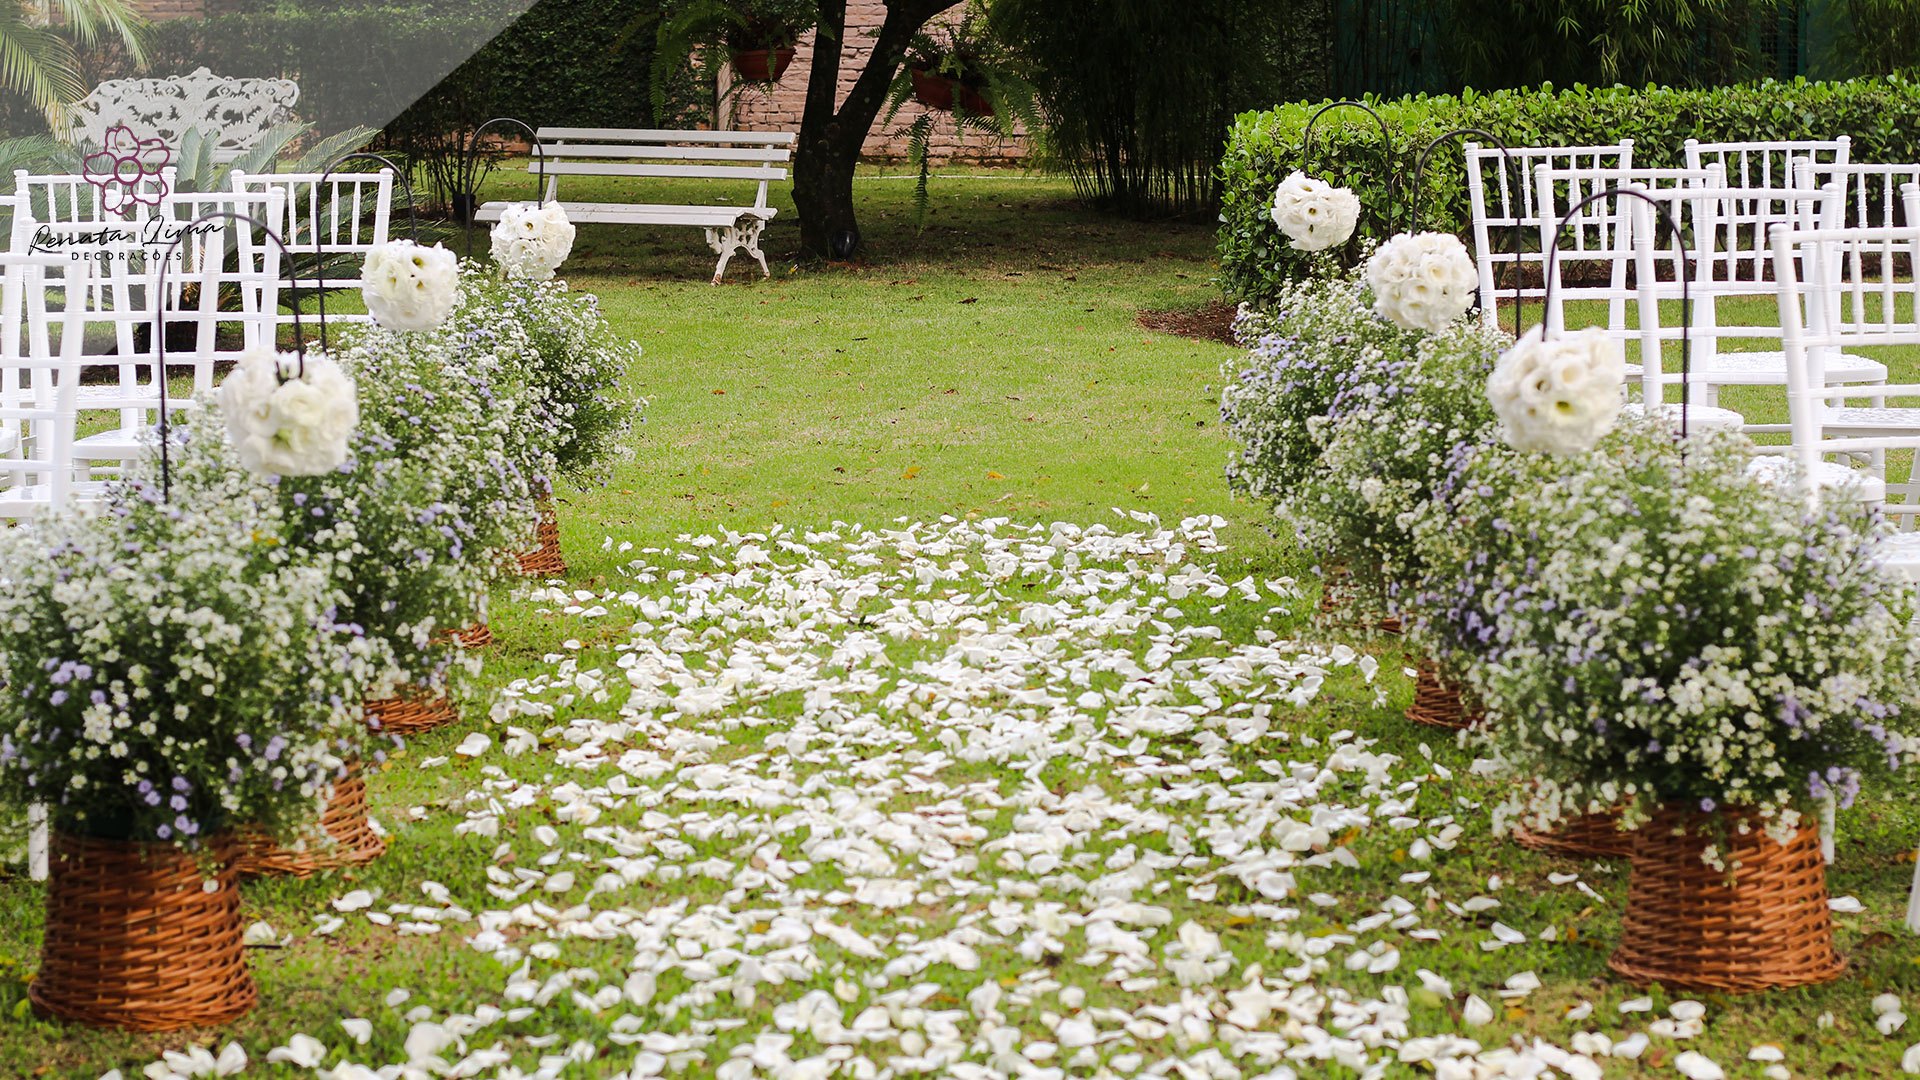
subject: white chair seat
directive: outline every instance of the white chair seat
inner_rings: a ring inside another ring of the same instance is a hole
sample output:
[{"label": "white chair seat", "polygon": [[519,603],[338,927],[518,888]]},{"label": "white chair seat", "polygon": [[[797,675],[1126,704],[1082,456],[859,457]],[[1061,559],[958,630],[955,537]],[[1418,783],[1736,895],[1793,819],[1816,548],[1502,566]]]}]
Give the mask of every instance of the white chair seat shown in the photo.
[{"label": "white chair seat", "polygon": [[[1714,406],[1689,405],[1684,413],[1689,432],[1715,430],[1741,431],[1746,425],[1746,420],[1739,412]],[[1683,414],[1679,403],[1667,403],[1657,407],[1656,414],[1678,429]],[[1625,405],[1621,414],[1626,417],[1637,417],[1645,414],[1645,405],[1636,402]]]},{"label": "white chair seat", "polygon": [[1831,434],[1852,436],[1913,434],[1920,443],[1920,408],[1908,407],[1841,407],[1828,409],[1821,424]]},{"label": "white chair seat", "polygon": [[78,461],[127,461],[143,456],[147,451],[148,444],[145,432],[123,429],[115,429],[76,439],[73,444],[73,457]]},{"label": "white chair seat", "polygon": [[[1855,486],[1861,501],[1879,504],[1885,501],[1887,492],[1885,481],[1863,470],[1852,469],[1837,462],[1823,460],[1815,463],[1814,482],[1821,491],[1832,490],[1848,485]],[[1793,477],[1793,460],[1781,455],[1756,456],[1748,465],[1748,474],[1763,483],[1777,486],[1791,482]]]},{"label": "white chair seat", "polygon": [[20,443],[19,431],[15,428],[0,426],[0,454],[9,454],[19,447]]},{"label": "white chair seat", "polygon": [[[0,490],[0,518],[24,519],[38,516],[50,507],[51,493],[48,485],[34,484]],[[100,481],[83,481],[69,484],[67,506],[79,505],[99,500],[104,496],[106,484]]]},{"label": "white chair seat", "polygon": [[1909,583],[1920,584],[1920,533],[1903,531],[1886,535],[1879,547],[1879,563],[1897,573]]},{"label": "white chair seat", "polygon": [[[1689,371],[1689,382],[1714,386],[1744,385],[1763,386],[1784,386],[1787,381],[1785,353],[1777,351],[1721,353],[1700,361]],[[1883,383],[1889,380],[1889,371],[1883,363],[1851,354],[1841,354],[1829,360],[1825,369],[1829,381],[1834,384]],[[1644,371],[1639,364],[1628,364],[1626,370],[1628,379],[1638,379]]]}]

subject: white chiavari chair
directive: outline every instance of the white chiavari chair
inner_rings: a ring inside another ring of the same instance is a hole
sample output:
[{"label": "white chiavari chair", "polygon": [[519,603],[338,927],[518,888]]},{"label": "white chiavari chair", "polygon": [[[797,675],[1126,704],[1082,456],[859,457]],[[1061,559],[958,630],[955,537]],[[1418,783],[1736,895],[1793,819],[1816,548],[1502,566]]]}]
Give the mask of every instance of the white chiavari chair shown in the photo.
[{"label": "white chiavari chair", "polygon": [[[303,173],[247,174],[236,171],[232,178],[233,191],[245,193],[280,192],[284,198],[282,212],[267,224],[283,237],[296,258],[304,261],[317,255],[321,267],[315,273],[301,272],[301,286],[332,290],[356,287],[365,254],[390,239],[395,177],[390,169],[369,173]],[[369,322],[369,315],[348,312],[328,315],[335,322]],[[279,317],[281,325],[292,323],[291,311]]]},{"label": "white chiavari chair", "polygon": [[1514,282],[1501,283],[1503,265],[1507,276],[1520,278],[1519,297],[1539,300],[1543,289],[1527,280],[1529,267],[1540,268],[1545,264],[1542,251],[1532,247],[1541,211],[1533,183],[1541,165],[1557,168],[1624,168],[1632,166],[1633,140],[1622,140],[1619,144],[1569,147],[1518,147],[1503,151],[1470,142],[1464,144],[1474,253],[1480,285],[1482,320],[1489,329],[1498,329],[1498,306],[1494,295],[1515,296]]}]

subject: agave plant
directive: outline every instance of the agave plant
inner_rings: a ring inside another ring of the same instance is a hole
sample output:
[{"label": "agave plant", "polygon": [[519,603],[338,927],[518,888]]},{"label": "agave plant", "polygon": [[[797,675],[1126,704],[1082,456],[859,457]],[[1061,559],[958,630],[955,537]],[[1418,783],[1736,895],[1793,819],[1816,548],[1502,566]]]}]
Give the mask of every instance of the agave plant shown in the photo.
[{"label": "agave plant", "polygon": [[56,134],[66,126],[65,108],[86,95],[75,46],[92,46],[116,39],[136,64],[145,62],[140,41],[143,24],[131,0],[0,0],[0,90],[20,95],[44,113]]}]

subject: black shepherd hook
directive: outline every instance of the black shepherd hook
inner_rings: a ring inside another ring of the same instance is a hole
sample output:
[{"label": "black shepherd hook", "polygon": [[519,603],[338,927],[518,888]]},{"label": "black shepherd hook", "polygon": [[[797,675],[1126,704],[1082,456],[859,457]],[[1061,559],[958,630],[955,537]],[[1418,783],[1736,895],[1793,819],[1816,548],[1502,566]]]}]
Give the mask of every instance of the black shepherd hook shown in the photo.
[{"label": "black shepherd hook", "polygon": [[[1474,136],[1485,140],[1499,150],[1502,158],[1503,175],[1511,171],[1513,161],[1511,150],[1498,136],[1479,128],[1463,127],[1443,134],[1430,141],[1417,158],[1410,201],[1410,218],[1409,233],[1419,233],[1421,201],[1425,193],[1424,176],[1430,158],[1442,143],[1464,136]],[[1522,335],[1519,307],[1522,299],[1522,290],[1520,276],[1520,227],[1509,229],[1511,254],[1513,258],[1514,276],[1514,300],[1516,312],[1515,339]],[[1497,295],[1493,297],[1480,297],[1481,304],[1497,303]],[[1478,168],[1475,164],[1469,163],[1469,168]]]},{"label": "black shepherd hook", "polygon": [[[1691,262],[1686,250],[1683,232],[1667,207],[1641,189],[1616,187],[1588,195],[1576,203],[1561,217],[1545,257],[1545,281],[1543,291],[1543,322],[1541,326],[1542,341],[1546,338],[1560,237],[1581,211],[1597,201],[1622,195],[1636,198],[1651,206],[1672,232],[1676,251],[1680,257],[1681,313],[1682,317],[1680,342],[1682,353],[1680,420],[1680,437],[1683,441],[1688,435],[1688,407],[1690,395],[1690,338],[1691,316],[1690,292]],[[1657,339],[1654,355],[1641,357],[1642,366],[1661,363]],[[1645,402],[1649,414],[1663,402]]]},{"label": "black shepherd hook", "polygon": [[547,165],[545,149],[535,128],[523,121],[513,117],[496,117],[481,124],[472,132],[461,160],[461,176],[475,176],[475,190],[464,193],[469,202],[464,223],[466,231],[466,257],[473,258],[473,229],[477,222],[478,206],[477,176],[471,169],[478,155],[480,135],[494,125],[504,124],[518,127],[528,135],[536,158],[538,169],[536,203],[543,206],[547,197]]},{"label": "black shepherd hook", "polygon": [[[402,187],[409,215],[410,238],[417,244],[420,237],[418,211],[413,188],[408,173],[388,157],[371,151],[350,151],[334,158],[325,165],[315,186],[316,196],[341,165],[351,161],[362,160],[378,162],[394,174]],[[325,280],[319,265],[325,260],[319,222],[317,216],[313,223],[313,238],[317,280]],[[321,287],[318,291],[318,301],[320,316],[320,344],[323,351],[329,347],[328,332],[325,315],[326,289]]]},{"label": "black shepherd hook", "polygon": [[[169,244],[161,263],[156,288],[158,294],[155,306],[155,365],[159,396],[159,438],[163,502],[170,500],[170,439],[166,358],[167,273],[181,244],[194,236],[201,225],[217,221],[242,224],[259,231],[279,249],[285,259],[289,281],[296,287],[299,283],[293,253],[282,237],[257,218],[231,210],[215,210],[204,214],[182,228]],[[298,302],[292,305],[298,371],[296,377],[303,378],[305,374],[306,350],[303,322]],[[324,305],[320,313],[323,338],[325,331]],[[277,341],[268,346],[277,353]],[[276,356],[275,365],[278,378],[278,361]]]},{"label": "black shepherd hook", "polygon": [[1387,234],[1391,236],[1395,205],[1395,191],[1391,126],[1375,109],[1358,100],[1344,99],[1324,105],[1311,116],[1303,131],[1301,149],[1303,169],[1311,165],[1312,135],[1315,123],[1327,112],[1342,107],[1356,108],[1368,114],[1379,125],[1382,136],[1381,157],[1385,190],[1385,226]]}]

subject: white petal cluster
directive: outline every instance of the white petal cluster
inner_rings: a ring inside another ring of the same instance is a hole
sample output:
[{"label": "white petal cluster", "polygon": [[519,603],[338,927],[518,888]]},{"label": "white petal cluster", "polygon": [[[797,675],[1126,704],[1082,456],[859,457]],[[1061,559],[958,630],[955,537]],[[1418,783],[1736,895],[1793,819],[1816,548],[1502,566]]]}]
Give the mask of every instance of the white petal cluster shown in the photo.
[{"label": "white petal cluster", "polygon": [[1276,189],[1271,215],[1276,224],[1295,249],[1304,252],[1318,252],[1341,244],[1351,237],[1356,227],[1361,207],[1358,197],[1349,189],[1336,187],[1295,170]]},{"label": "white petal cluster", "polygon": [[1450,233],[1425,232],[1417,234],[1400,233],[1379,247],[1367,263],[1366,279],[1375,296],[1374,309],[1379,315],[1404,328],[1437,333],[1470,310],[1478,283],[1476,268],[1462,241]]},{"label": "white petal cluster", "polygon": [[1547,340],[1537,326],[1504,353],[1488,382],[1487,393],[1504,426],[1506,441],[1518,450],[1568,456],[1589,452],[1613,426],[1621,410],[1625,372],[1623,351],[1619,343],[1597,328],[1588,328]]},{"label": "white petal cluster", "polygon": [[542,281],[550,279],[570,255],[576,236],[576,229],[559,203],[539,204],[515,204],[506,208],[491,232],[491,255],[509,278]]},{"label": "white petal cluster", "polygon": [[260,476],[309,476],[327,473],[345,462],[360,414],[356,384],[333,359],[320,353],[307,356],[261,350],[245,354],[220,386],[220,406],[231,440],[245,468]]},{"label": "white petal cluster", "polygon": [[408,240],[394,240],[375,248],[366,255],[361,282],[362,296],[369,312],[379,324],[392,330],[425,331],[440,325],[452,311],[459,298],[459,270],[456,256],[439,244],[427,247]]}]

